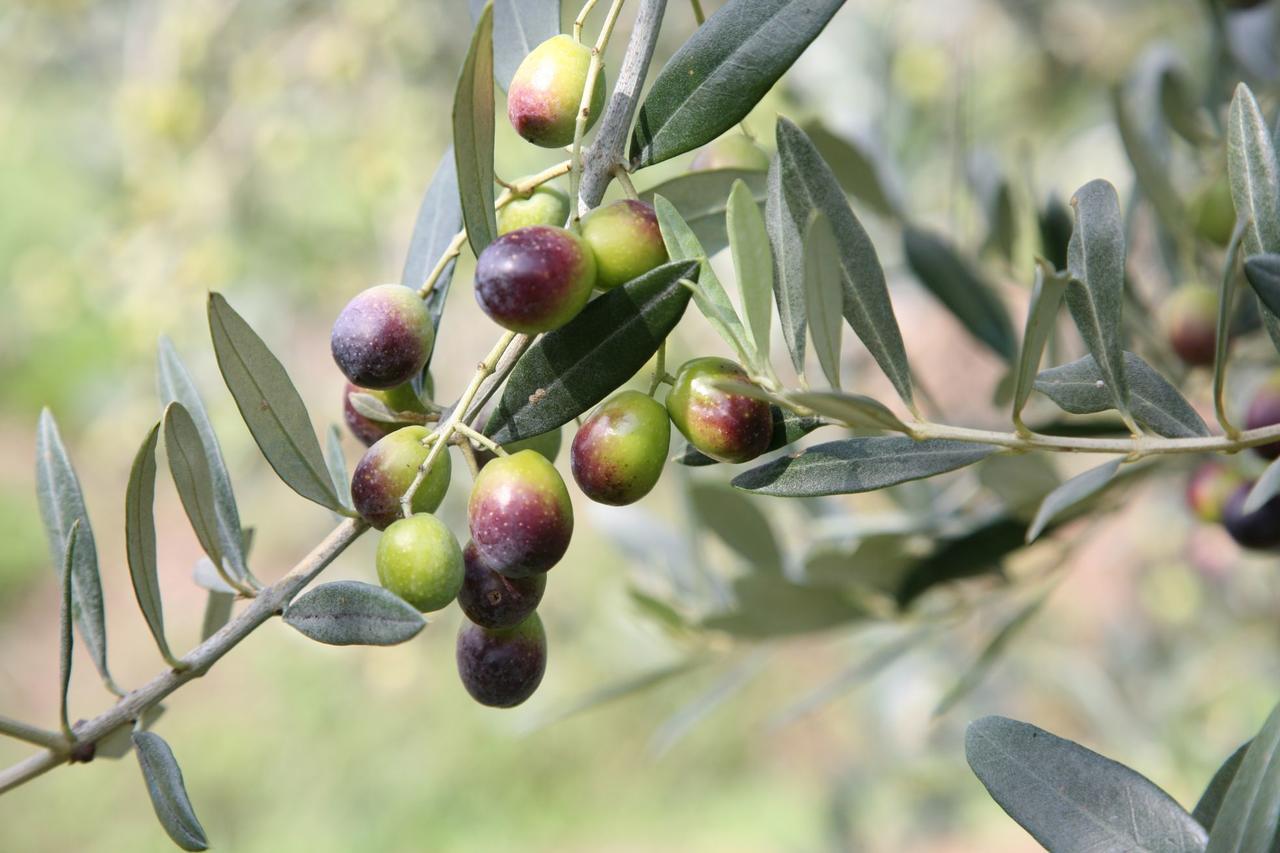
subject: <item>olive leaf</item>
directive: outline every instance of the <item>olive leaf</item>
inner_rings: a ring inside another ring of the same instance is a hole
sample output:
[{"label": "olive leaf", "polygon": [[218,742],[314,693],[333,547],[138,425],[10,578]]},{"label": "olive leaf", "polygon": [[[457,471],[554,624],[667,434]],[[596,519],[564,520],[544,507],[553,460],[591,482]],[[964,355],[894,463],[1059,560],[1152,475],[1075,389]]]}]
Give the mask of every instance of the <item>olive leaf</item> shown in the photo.
[{"label": "olive leaf", "polygon": [[1070,282],[1070,278],[1055,271],[1051,265],[1042,259],[1038,259],[1035,282],[1029,303],[1022,342],[1015,373],[1012,414],[1015,424],[1021,424],[1021,414],[1032,391],[1044,350],[1055,326],[1060,306]]},{"label": "olive leaf", "polygon": [[696,171],[677,176],[641,193],[641,199],[653,205],[655,196],[661,196],[673,205],[708,255],[713,255],[730,245],[727,221],[728,200],[733,187],[740,181],[745,184],[750,198],[757,203],[763,203],[767,196],[767,172],[731,168]]},{"label": "olive leaf", "polygon": [[996,802],[1046,849],[1056,851],[1115,850],[1191,853],[1203,850],[1207,835],[1201,826],[1165,792],[1133,770],[1081,746],[1026,723],[1000,717],[985,717],[968,725],[964,749],[971,768]]},{"label": "olive leaf", "polygon": [[1263,253],[1246,258],[1244,268],[1247,279],[1263,306],[1273,313],[1280,313],[1280,254],[1272,253]]},{"label": "olive leaf", "polygon": [[[1237,85],[1230,107],[1228,118],[1227,158],[1232,197],[1239,221],[1244,227],[1243,246],[1246,257],[1268,252],[1280,252],[1280,169],[1273,139],[1254,95],[1245,83]],[[1280,348],[1280,317],[1264,305],[1263,312],[1264,325],[1276,346]]]},{"label": "olive leaf", "polygon": [[801,129],[782,117],[777,124],[778,153],[770,172],[770,194],[766,217],[775,255],[775,296],[784,333],[797,371],[803,371],[805,318],[804,307],[805,256],[803,234],[813,210],[820,210],[830,220],[839,252],[841,280],[844,289],[843,315],[908,406],[912,401],[911,379],[904,346],[889,296],[885,277],[872,242],[849,206],[833,172]]},{"label": "olive leaf", "polygon": [[1280,824],[1280,707],[1276,707],[1248,747],[1222,801],[1209,836],[1206,853],[1246,853],[1253,851],[1274,850]]},{"label": "olive leaf", "polygon": [[1071,211],[1056,195],[1051,195],[1037,216],[1041,248],[1044,257],[1056,272],[1067,270],[1069,242],[1073,231],[1073,219]]},{"label": "olive leaf", "polygon": [[919,280],[965,327],[973,336],[1006,361],[1012,361],[1017,351],[1017,341],[1007,310],[994,288],[967,258],[963,257],[952,245],[939,235],[908,224],[903,233],[904,257],[908,265]]},{"label": "olive leaf", "polygon": [[68,697],[72,668],[74,594],[73,590],[74,574],[73,568],[81,529],[81,520],[77,518],[71,525],[66,538],[66,550],[62,561],[59,630],[60,640],[59,695],[60,720],[62,731],[69,738],[73,735],[68,710]]},{"label": "olive leaf", "polygon": [[784,557],[767,516],[750,498],[721,484],[697,482],[690,486],[691,503],[702,527],[714,533],[725,545],[758,570],[780,574],[784,568]]},{"label": "olive leaf", "polygon": [[809,448],[798,455],[781,458],[738,475],[732,482],[735,487],[763,494],[787,497],[800,497],[867,492],[909,481],[934,476],[973,464],[1000,448],[994,446],[944,440],[916,441],[906,436],[873,436],[826,443]]},{"label": "olive leaf", "polygon": [[[747,183],[735,179],[730,192],[726,214],[726,222],[739,289],[743,317],[759,361],[768,362],[772,321],[773,259],[765,223],[756,199]],[[838,343],[839,305],[834,312],[837,316],[837,351]],[[838,300],[839,288],[837,281],[836,290]]]},{"label": "olive leaf", "polygon": [[49,409],[43,409],[39,418],[36,442],[36,479],[38,502],[55,570],[60,571],[67,553],[71,527],[79,523],[78,542],[71,565],[72,615],[79,626],[85,644],[103,680],[113,692],[120,693],[111,677],[107,664],[107,647],[103,600],[96,545],[79,481],[62,440],[56,423]]},{"label": "olive leaf", "polygon": [[[439,261],[444,255],[462,226],[462,219],[457,168],[453,149],[451,145],[445,152],[424,195],[417,214],[401,277],[401,284],[416,289],[422,286]],[[425,303],[434,326],[438,329],[456,263],[456,258],[448,261],[441,271]]]},{"label": "olive leaf", "polygon": [[229,473],[217,438],[203,402],[188,371],[168,337],[161,337],[158,349],[158,394],[163,407],[173,402],[181,403],[193,420],[200,436],[212,480],[219,541],[230,572],[239,580],[251,577],[242,547],[242,527]]},{"label": "olive leaf", "polygon": [[168,744],[159,736],[151,732],[139,731],[133,733],[133,741],[141,770],[158,820],[173,842],[183,850],[198,851],[209,849],[207,838],[190,802],[181,771]]},{"label": "olive leaf", "polygon": [[346,460],[342,447],[341,432],[336,425],[330,425],[326,435],[326,461],[334,489],[339,501],[343,507],[350,510],[353,506],[350,493],[350,478],[347,471]]},{"label": "olive leaf", "polygon": [[1072,198],[1072,206],[1075,212],[1075,227],[1068,247],[1068,267],[1072,277],[1079,285],[1068,288],[1066,298],[1072,317],[1096,362],[1117,410],[1125,420],[1130,417],[1128,381],[1123,366],[1122,310],[1124,301],[1125,247],[1124,227],[1117,194],[1113,186],[1106,181],[1095,180],[1080,188]]},{"label": "olive leaf", "polygon": [[785,402],[808,409],[821,416],[857,429],[870,429],[907,433],[911,430],[890,410],[879,402],[867,396],[833,391],[829,392],[791,392],[785,395]]},{"label": "olive leaf", "polygon": [[639,168],[657,163],[711,142],[746,116],[826,25],[845,0],[731,0],[710,17],[663,67],[640,108],[631,143],[632,167]]},{"label": "olive leaf", "polygon": [[1025,545],[1026,523],[1017,519],[998,516],[957,535],[942,539],[930,554],[916,563],[904,576],[895,594],[898,606],[904,609],[934,586],[999,570],[1002,559]]},{"label": "olive leaf", "polygon": [[683,315],[692,293],[687,281],[699,274],[697,261],[672,261],[595,299],[570,323],[541,337],[514,366],[498,405],[486,426],[486,433],[501,445],[555,429],[591,408],[632,377],[654,354]]},{"label": "olive leaf", "polygon": [[840,385],[841,315],[843,292],[840,279],[838,249],[830,222],[821,210],[813,210],[810,215],[804,237],[805,271],[804,279],[806,312],[810,337],[821,367],[831,387],[838,390]]},{"label": "olive leaf", "polygon": [[834,174],[844,190],[876,213],[894,219],[904,219],[903,205],[889,179],[891,174],[887,165],[868,142],[833,132],[817,120],[803,124],[803,129],[823,159],[831,165]]},{"label": "olive leaf", "polygon": [[312,640],[331,645],[394,645],[412,639],[425,627],[426,621],[419,612],[398,596],[382,587],[354,581],[339,581],[321,585],[292,602],[284,612],[283,621]]},{"label": "olive leaf", "polygon": [[725,342],[729,344],[744,363],[753,364],[757,361],[746,336],[746,331],[726,291],[710,264],[707,253],[698,241],[692,230],[669,201],[658,194],[653,201],[661,232],[668,254],[672,260],[699,261],[699,272],[691,293],[695,304]]},{"label": "olive leaf", "polygon": [[1252,513],[1261,508],[1280,492],[1280,459],[1271,462],[1253,485],[1242,507],[1243,513]]},{"label": "olive leaf", "polygon": [[162,419],[165,448],[171,474],[185,512],[202,547],[214,566],[221,569],[224,565],[213,493],[212,479],[195,424],[185,407],[175,401],[166,408]]},{"label": "olive leaf", "polygon": [[687,658],[634,675],[627,676],[599,687],[538,719],[530,728],[535,731],[544,729],[578,714],[620,699],[630,697],[658,686],[703,667],[707,662],[700,658]]},{"label": "olive leaf", "polygon": [[1235,750],[1217,770],[1206,787],[1192,813],[1193,817],[1208,831],[1213,829],[1229,787],[1237,774],[1252,741],[1248,741]]},{"label": "olive leaf", "polygon": [[1113,481],[1124,459],[1118,458],[1091,469],[1068,480],[1048,494],[1042,502],[1026,534],[1026,542],[1030,543],[1037,539],[1051,521],[1065,511],[1100,492]]},{"label": "olive leaf", "polygon": [[453,144],[463,219],[472,250],[478,256],[497,236],[494,190],[495,100],[494,85],[493,5],[491,1],[480,15],[471,39],[470,47],[459,76],[453,106]]},{"label": "olive leaf", "polygon": [[343,511],[333,490],[326,464],[304,403],[284,368],[261,339],[220,294],[211,292],[208,303],[209,323],[216,356],[223,377],[251,434],[268,462],[285,484],[302,496],[335,511]]},{"label": "olive leaf", "polygon": [[[1192,406],[1173,385],[1137,355],[1126,351],[1123,355],[1124,372],[1130,389],[1132,414],[1137,423],[1159,435],[1170,438],[1206,437],[1210,434],[1207,426]],[[1077,361],[1043,371],[1035,379],[1034,388],[1047,396],[1066,412],[1073,414],[1092,414],[1112,409],[1115,401],[1093,356],[1087,355]]]},{"label": "olive leaf", "polygon": [[494,0],[493,11],[494,76],[499,86],[505,91],[522,61],[533,49],[561,32],[561,0]]},{"label": "olive leaf", "polygon": [[159,586],[154,511],[155,482],[157,469],[156,456],[160,427],[159,422],[151,428],[135,456],[127,488],[125,505],[126,555],[135,597],[163,658],[172,665],[177,663],[164,635],[163,602]]},{"label": "olive leaf", "polygon": [[[779,449],[789,445],[827,423],[821,418],[805,415],[800,415],[776,405],[771,405],[773,428],[769,445],[766,452]],[[671,459],[676,463],[692,467],[700,467],[721,464],[716,460],[703,454],[691,445],[686,444],[683,450]]]},{"label": "olive leaf", "polygon": [[1127,82],[1113,87],[1111,94],[1113,113],[1122,144],[1133,168],[1138,187],[1163,225],[1173,234],[1186,234],[1189,226],[1187,212],[1169,176],[1170,172],[1168,137],[1160,110],[1159,90],[1163,88],[1160,62],[1169,54],[1167,47],[1158,46],[1140,61],[1137,69]]},{"label": "olive leaf", "polygon": [[236,594],[214,590],[210,590],[207,595],[205,608],[202,617],[200,637],[202,642],[208,639],[230,621]]}]

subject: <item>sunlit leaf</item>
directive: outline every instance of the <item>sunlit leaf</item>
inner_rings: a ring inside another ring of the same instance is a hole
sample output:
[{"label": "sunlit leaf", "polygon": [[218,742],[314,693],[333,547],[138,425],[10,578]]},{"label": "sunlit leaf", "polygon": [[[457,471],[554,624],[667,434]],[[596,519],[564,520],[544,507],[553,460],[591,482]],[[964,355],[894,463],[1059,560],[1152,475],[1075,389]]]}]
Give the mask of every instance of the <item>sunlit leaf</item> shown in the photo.
[{"label": "sunlit leaf", "polygon": [[494,89],[493,5],[489,4],[482,13],[476,25],[458,81],[453,106],[453,143],[463,219],[472,250],[478,256],[497,236],[494,189],[495,94]]},{"label": "sunlit leaf", "polygon": [[[1174,386],[1137,355],[1126,351],[1123,355],[1124,370],[1129,389],[1132,415],[1139,424],[1161,436],[1172,438],[1204,437],[1210,434],[1208,428],[1195,410]],[[1114,397],[1091,354],[1071,363],[1045,370],[1036,377],[1033,388],[1047,396],[1066,412],[1073,414],[1093,414],[1114,408]]]},{"label": "sunlit leaf", "polygon": [[830,420],[842,423],[853,428],[882,430],[907,433],[909,429],[891,410],[872,398],[862,395],[837,392],[790,392],[784,397],[788,403],[806,408]]},{"label": "sunlit leaf", "polygon": [[815,210],[811,213],[804,236],[805,270],[804,280],[806,311],[810,336],[821,367],[832,389],[840,389],[841,310],[843,303],[843,291],[840,275],[838,248],[830,222],[821,210]]},{"label": "sunlit leaf", "polygon": [[383,646],[403,643],[417,635],[427,623],[418,611],[398,596],[382,587],[354,581],[338,581],[320,585],[292,602],[284,612],[283,621],[312,640],[331,645],[370,645]]},{"label": "sunlit leaf", "polygon": [[[726,222],[741,299],[743,318],[759,360],[766,363],[769,359],[772,318],[773,283],[773,257],[763,216],[748,184],[740,180],[734,182],[729,198],[726,216]],[[839,303],[834,313],[839,314]],[[764,175],[760,175],[762,185]],[[837,336],[839,321],[837,316]]]},{"label": "sunlit leaf", "polygon": [[[401,284],[416,289],[422,287],[462,227],[462,215],[456,165],[453,148],[449,147],[445,152],[424,195],[418,211],[401,277]],[[441,271],[431,292],[425,302],[434,325],[438,328],[457,260],[450,260]]]},{"label": "sunlit leaf", "polygon": [[1093,496],[1109,485],[1115,477],[1124,459],[1120,458],[1112,460],[1067,480],[1044,499],[1026,535],[1026,541],[1029,543],[1037,539],[1051,521],[1060,514],[1077,504]]},{"label": "sunlit leaf", "polygon": [[767,172],[742,169],[714,169],[681,174],[641,193],[641,199],[652,204],[655,196],[662,196],[674,206],[708,255],[712,255],[729,246],[729,236],[726,217],[730,192],[739,180],[746,185],[751,199],[762,204],[767,196]]}]

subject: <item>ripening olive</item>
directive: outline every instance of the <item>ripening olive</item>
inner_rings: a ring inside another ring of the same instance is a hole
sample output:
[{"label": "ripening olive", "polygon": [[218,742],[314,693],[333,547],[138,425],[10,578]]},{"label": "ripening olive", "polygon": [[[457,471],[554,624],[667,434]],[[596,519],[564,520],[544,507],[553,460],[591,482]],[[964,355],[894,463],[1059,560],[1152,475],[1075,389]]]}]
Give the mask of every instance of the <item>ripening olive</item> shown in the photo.
[{"label": "ripening olive", "polygon": [[474,482],[468,509],[470,531],[478,562],[486,567],[510,577],[524,577],[549,571],[561,558],[567,549],[573,530],[572,506],[563,480],[546,458],[531,449],[497,458],[481,469]]},{"label": "ripening olive", "polygon": [[653,206],[640,201],[628,199],[595,209],[581,220],[582,237],[594,254],[596,265],[596,286],[604,291],[625,283],[653,269],[667,261],[668,255]]},{"label": "ripening olive", "polygon": [[[1251,430],[1280,424],[1280,372],[1275,372],[1259,386],[1251,400],[1245,415],[1245,429]],[[1275,459],[1280,456],[1280,441],[1252,448],[1254,452],[1265,459]]]},{"label": "ripening olive", "polygon": [[1166,300],[1160,311],[1160,322],[1170,346],[1184,363],[1190,366],[1210,366],[1215,362],[1217,334],[1218,294],[1215,289],[1198,283],[1190,283],[1178,287]]},{"label": "ripening olive", "polygon": [[418,514],[399,519],[386,528],[378,544],[376,555],[376,567],[379,580],[383,587],[397,595],[422,612],[440,610],[456,598],[464,581],[464,563],[461,548],[449,528],[433,515]]},{"label": "ripening olive", "polygon": [[473,543],[469,543],[463,550],[465,576],[458,598],[460,607],[471,621],[483,627],[498,630],[514,627],[535,610],[542,599],[546,585],[546,574],[540,574],[522,578],[509,578],[479,564]]},{"label": "ripening olive", "polygon": [[749,377],[739,365],[726,359],[711,357],[692,359],[680,368],[666,402],[671,421],[697,450],[721,462],[738,463],[749,461],[767,450],[773,431],[772,415],[768,403],[748,396],[719,389],[712,384],[722,379],[751,385]]},{"label": "ripening olive", "polygon": [[1263,550],[1280,547],[1280,495],[1274,496],[1253,513],[1245,513],[1244,504],[1254,484],[1246,483],[1237,488],[1228,499],[1224,507],[1222,521],[1224,527],[1236,542],[1245,548]]},{"label": "ripening olive", "polygon": [[586,305],[596,281],[596,264],[592,252],[581,238],[565,229],[551,226],[532,226],[513,231],[500,237],[483,250],[477,262],[474,288],[477,301],[489,317],[508,330],[529,334],[549,331],[568,323]]},{"label": "ripening olive", "polygon": [[540,225],[563,227],[569,219],[570,212],[570,200],[565,192],[547,185],[537,187],[528,197],[514,199],[505,205],[497,214],[498,234],[502,235],[526,227]]},{"label": "ripening olive", "polygon": [[[516,131],[526,140],[541,147],[556,148],[573,144],[577,119],[586,85],[591,56],[590,48],[562,34],[545,41],[528,54],[518,67],[508,89],[508,117]],[[603,108],[605,95],[605,76],[602,71],[597,76],[589,108],[586,129],[592,126]]]},{"label": "ripening olive", "polygon": [[[428,455],[429,449],[421,443],[430,432],[426,427],[413,425],[401,428],[381,439],[368,449],[357,465],[352,478],[351,489],[355,509],[375,528],[384,529],[401,516],[400,500],[415,478],[419,467]],[[440,505],[448,488],[451,476],[451,464],[447,450],[443,450],[436,458],[429,473],[415,493],[411,506],[413,513],[431,513]]]},{"label": "ripening olive", "polygon": [[525,701],[535,692],[545,672],[547,656],[546,634],[540,618],[536,612],[511,629],[493,630],[465,621],[459,631],[456,648],[456,662],[460,678],[468,693],[477,701],[487,706],[502,708],[513,707]]},{"label": "ripening olive", "polygon": [[342,310],[332,328],[331,349],[335,362],[352,383],[363,388],[386,389],[411,381],[421,372],[429,357],[434,341],[434,326],[423,301],[414,290],[398,285],[388,284],[369,288],[356,295]]},{"label": "ripening olive", "polygon": [[1185,493],[1187,506],[1200,519],[1207,522],[1218,522],[1222,520],[1224,508],[1228,500],[1244,480],[1234,469],[1215,460],[1206,462],[1197,467],[1188,480]]},{"label": "ripening olive", "polygon": [[578,430],[571,447],[571,467],[575,481],[586,496],[600,503],[618,506],[633,503],[647,494],[656,484],[661,474],[669,448],[670,422],[666,408],[639,391],[623,391],[608,400],[588,418]]},{"label": "ripening olive", "polygon": [[1199,191],[1191,201],[1190,207],[1196,231],[1199,236],[1216,245],[1224,247],[1228,244],[1236,224],[1236,213],[1229,183],[1225,178],[1218,178]]}]

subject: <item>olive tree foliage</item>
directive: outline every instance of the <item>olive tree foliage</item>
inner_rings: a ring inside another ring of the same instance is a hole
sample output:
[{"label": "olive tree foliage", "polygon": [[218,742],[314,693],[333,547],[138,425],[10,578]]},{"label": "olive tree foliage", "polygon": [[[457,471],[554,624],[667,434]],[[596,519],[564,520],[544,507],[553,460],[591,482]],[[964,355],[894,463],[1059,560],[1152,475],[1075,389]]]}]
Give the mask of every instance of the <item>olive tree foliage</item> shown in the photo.
[{"label": "olive tree foliage", "polygon": [[[652,203],[671,262],[596,299],[580,315],[552,333],[502,335],[458,400],[437,406],[418,380],[426,415],[391,411],[368,395],[352,398],[361,415],[383,422],[426,423],[435,439],[421,476],[448,444],[468,455],[536,437],[574,421],[656,363],[650,394],[666,381],[665,342],[693,304],[743,366],[747,377],[718,389],[768,403],[774,422],[766,456],[729,470],[692,446],[675,447],[667,475],[677,477],[691,523],[680,533],[647,521],[643,511],[590,516],[636,562],[631,595],[640,610],[687,644],[687,660],[604,687],[565,714],[710,667],[727,671],[709,702],[720,701],[759,670],[757,649],[790,637],[915,616],[913,629],[858,670],[864,680],[946,621],[918,614],[917,602],[936,589],[981,576],[998,579],[1003,559],[1052,539],[1057,529],[1099,511],[1178,454],[1230,454],[1280,440],[1280,425],[1241,429],[1227,418],[1229,336],[1261,330],[1280,346],[1280,171],[1273,135],[1249,84],[1218,80],[1204,92],[1174,57],[1150,52],[1115,94],[1115,120],[1137,181],[1131,200],[1101,179],[1028,211],[1008,176],[996,175],[980,192],[989,228],[981,250],[918,223],[894,189],[892,166],[865,145],[822,126],[777,118],[768,165],[697,170],[654,184],[645,170],[732,133],[843,6],[843,0],[728,0],[697,26],[663,66],[651,67],[666,0],[610,0],[595,43],[569,158],[539,174],[498,188],[494,159],[496,89],[508,87],[523,56],[561,31],[562,14],[574,14],[573,37],[580,43],[597,0],[563,11],[559,0],[470,0],[473,33],[452,107],[453,146],[440,163],[417,216],[401,283],[417,290],[438,327],[460,254],[482,252],[497,236],[495,212],[552,180],[569,177],[573,229],[613,182]],[[0,794],[58,766],[135,753],[159,820],[175,844],[190,851],[208,846],[173,752],[151,728],[166,698],[275,616],[318,643],[383,645],[409,641],[423,631],[423,616],[396,596],[370,583],[310,584],[369,525],[354,511],[337,431],[322,442],[285,366],[221,293],[208,297],[209,329],[221,374],[265,460],[291,489],[339,518],[332,532],[278,581],[265,586],[250,570],[252,540],[200,393],[171,343],[159,346],[159,416],[139,446],[125,491],[127,562],[136,600],[166,668],[143,686],[119,687],[110,675],[98,555],[77,475],[49,411],[40,416],[37,449],[39,501],[62,591],[61,718],[55,730],[0,717],[0,731],[41,750],[0,775]],[[1007,813],[1050,850],[1273,850],[1280,816],[1279,722],[1274,714],[1255,738],[1228,760],[1190,813],[1135,771],[1024,723],[992,717],[972,723],[965,747],[973,770]],[[1005,365],[1006,377],[991,397],[1009,416],[1006,431],[946,423],[933,410],[909,359],[877,250],[856,209],[899,231],[908,270],[964,330]],[[1166,369],[1169,353],[1135,337],[1128,237],[1138,209],[1151,212],[1161,236],[1192,249],[1169,263],[1213,266],[1219,283],[1212,393],[1218,423],[1206,424]],[[181,654],[166,639],[153,506],[160,451],[205,556],[194,577],[209,593],[200,646]],[[1174,145],[1226,160],[1237,224],[1226,246],[1213,245],[1165,172]],[[1052,571],[1027,583],[1025,597],[938,707],[944,713],[969,691],[1054,588]],[[116,704],[74,725],[66,706],[73,641],[83,644]],[[1252,69],[1229,10],[1207,2],[1229,74],[1270,88],[1272,69]],[[843,515],[840,496],[881,490],[915,510],[883,529]],[[992,263],[1013,264],[1027,232],[1034,234],[1035,262],[1013,270],[1028,291],[1026,316],[1015,317],[991,273]],[[609,42],[626,36],[626,47],[597,125],[588,133],[588,105]],[[854,389],[846,355],[868,355],[896,399],[876,399]],[[769,500],[820,521],[804,539],[783,533]],[[1054,453],[1089,454],[1097,465],[1066,480],[1046,460]],[[1258,478],[1248,504],[1256,509],[1280,491],[1280,468]],[[724,249],[732,255],[734,280],[722,281],[709,259]],[[964,477],[978,497],[958,503],[941,496]],[[1073,348],[1081,357],[1045,367],[1046,355]],[[804,714],[816,697],[800,697],[781,716]],[[635,7],[629,34],[617,28],[624,6]],[[733,573],[715,570],[711,550],[727,555]],[[669,746],[683,728],[672,724],[658,739]],[[494,416],[473,427],[490,402]]]}]

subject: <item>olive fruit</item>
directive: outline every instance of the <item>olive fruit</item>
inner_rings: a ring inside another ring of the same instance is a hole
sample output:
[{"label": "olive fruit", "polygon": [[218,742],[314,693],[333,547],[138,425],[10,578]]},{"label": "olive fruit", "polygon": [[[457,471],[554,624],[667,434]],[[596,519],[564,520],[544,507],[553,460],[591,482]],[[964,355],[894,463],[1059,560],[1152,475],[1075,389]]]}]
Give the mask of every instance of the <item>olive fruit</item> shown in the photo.
[{"label": "olive fruit", "polygon": [[[526,140],[541,147],[556,148],[573,144],[577,119],[586,84],[591,57],[591,49],[562,33],[542,43],[532,50],[519,65],[508,88],[508,117],[515,130]],[[603,108],[605,96],[605,75],[601,72],[597,75],[590,103],[586,127],[592,126]]]},{"label": "olive fruit", "polygon": [[497,458],[481,469],[474,482],[468,509],[470,533],[479,564],[510,577],[524,577],[549,571],[563,556],[569,544],[573,528],[573,512],[568,492],[562,479],[548,460],[534,450],[524,450]]},{"label": "olive fruit", "polygon": [[497,217],[498,233],[502,235],[528,226],[543,225],[562,227],[568,221],[571,210],[569,197],[565,192],[547,185],[538,187],[526,197],[513,199],[498,211]]},{"label": "olive fruit", "polygon": [[1238,487],[1228,499],[1223,509],[1222,523],[1233,539],[1243,547],[1251,549],[1271,549],[1280,546],[1280,495],[1274,496],[1253,513],[1244,513],[1244,505],[1253,484],[1246,483]]},{"label": "olive fruit", "polygon": [[1206,186],[1193,197],[1190,206],[1195,228],[1198,235],[1216,245],[1225,247],[1229,242],[1236,223],[1236,213],[1229,183],[1225,178],[1219,178]]},{"label": "olive fruit", "polygon": [[434,326],[423,301],[413,289],[388,283],[370,288],[358,294],[343,308],[333,326],[331,336],[331,351],[336,364],[352,383],[363,388],[386,389],[411,381],[420,373],[427,361],[434,343]]},{"label": "olive fruit", "polygon": [[653,206],[640,201],[628,199],[595,209],[582,219],[581,228],[582,238],[592,250],[596,264],[596,286],[604,290],[612,289],[650,271],[668,260],[668,255]]},{"label": "olive fruit", "polygon": [[1186,284],[1177,288],[1166,300],[1160,311],[1160,321],[1166,337],[1171,347],[1183,362],[1190,366],[1212,366],[1216,357],[1218,294],[1214,288],[1200,284]]},{"label": "olive fruit", "polygon": [[618,506],[635,502],[652,490],[660,476],[669,450],[670,422],[666,409],[647,395],[637,391],[622,391],[608,400],[588,418],[578,430],[571,447],[571,466],[574,479],[587,497],[600,503]]},{"label": "olive fruit", "polygon": [[378,544],[376,555],[376,569],[381,585],[423,613],[442,609],[456,598],[464,583],[464,563],[462,551],[454,535],[442,521],[429,514],[419,514],[399,519],[387,527]]},{"label": "olive fruit", "polygon": [[481,627],[498,630],[514,627],[535,610],[540,602],[546,587],[546,574],[539,574],[524,578],[509,578],[479,564],[473,543],[468,543],[463,552],[465,575],[458,597],[459,605],[468,619]]},{"label": "olive fruit", "polygon": [[586,305],[596,281],[596,263],[591,250],[581,238],[565,229],[552,226],[530,226],[510,232],[500,237],[482,251],[477,262],[474,288],[477,301],[488,316],[501,326],[509,330],[528,334],[550,331],[567,323]]},{"label": "olive fruit", "polygon": [[1195,469],[1188,480],[1185,493],[1187,506],[1197,517],[1206,522],[1218,522],[1222,520],[1224,508],[1227,501],[1243,481],[1242,477],[1231,468],[1216,460],[1205,462]]},{"label": "olive fruit", "polygon": [[375,420],[356,410],[351,401],[352,394],[366,394],[376,399],[392,412],[408,412],[416,414],[425,414],[427,410],[409,382],[387,389],[370,389],[360,388],[348,382],[343,390],[343,412],[344,420],[353,435],[367,446],[371,445],[381,438],[400,428],[403,424],[395,422],[386,422]]},{"label": "olive fruit", "polygon": [[[424,426],[413,425],[400,428],[378,441],[367,450],[357,465],[350,485],[355,509],[375,528],[384,529],[401,516],[400,499],[415,479],[419,467],[426,458],[430,449],[421,443],[430,431]],[[440,505],[448,488],[451,476],[451,463],[446,449],[437,455],[430,471],[415,493],[411,506],[413,513],[431,513]]]},{"label": "olive fruit", "polygon": [[736,169],[752,171],[767,171],[770,165],[770,160],[767,153],[744,135],[739,133],[733,133],[718,139],[699,150],[690,163],[690,169],[696,171],[718,169]]},{"label": "olive fruit", "polygon": [[465,621],[459,631],[456,648],[456,662],[461,681],[468,692],[477,702],[490,707],[508,708],[521,704],[535,692],[545,672],[547,655],[546,635],[538,613],[532,613],[515,627],[501,630],[493,630]]},{"label": "olive fruit", "polygon": [[768,403],[748,396],[723,390],[712,385],[719,380],[751,384],[749,377],[741,367],[730,360],[714,357],[692,359],[683,365],[677,375],[666,402],[671,421],[694,447],[706,455],[721,462],[740,463],[753,459],[768,449],[773,431],[772,415]]},{"label": "olive fruit", "polygon": [[[1245,413],[1245,429],[1251,430],[1280,424],[1280,372],[1276,372],[1260,385],[1254,394]],[[1253,452],[1266,459],[1275,459],[1280,456],[1280,441],[1254,447]]]}]

